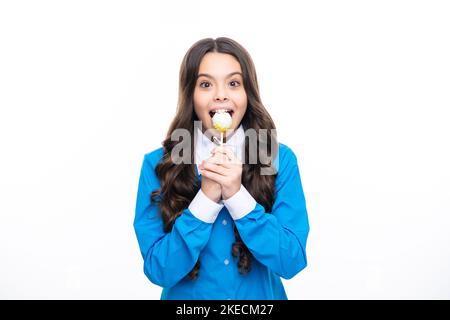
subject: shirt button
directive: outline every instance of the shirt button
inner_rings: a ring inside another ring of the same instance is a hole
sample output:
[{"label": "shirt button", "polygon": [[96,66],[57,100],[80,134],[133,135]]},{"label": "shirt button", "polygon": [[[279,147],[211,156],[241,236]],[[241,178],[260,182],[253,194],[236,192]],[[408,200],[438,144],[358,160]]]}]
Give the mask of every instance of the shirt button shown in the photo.
[{"label": "shirt button", "polygon": [[229,264],[229,260],[227,259],[225,259],[224,262],[225,265],[228,265]]},{"label": "shirt button", "polygon": [[227,221],[225,218],[222,222],[222,223],[224,226],[227,225]]}]

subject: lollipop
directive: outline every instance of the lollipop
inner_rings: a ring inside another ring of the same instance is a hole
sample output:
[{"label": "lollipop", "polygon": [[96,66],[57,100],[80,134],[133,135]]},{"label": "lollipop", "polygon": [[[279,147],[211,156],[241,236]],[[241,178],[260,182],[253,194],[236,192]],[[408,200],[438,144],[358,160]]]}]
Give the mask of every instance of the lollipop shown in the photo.
[{"label": "lollipop", "polygon": [[220,142],[222,146],[223,144],[223,133],[227,130],[231,128],[232,123],[232,119],[229,113],[224,110],[217,110],[212,119],[214,128],[218,130],[221,134],[221,140]]}]

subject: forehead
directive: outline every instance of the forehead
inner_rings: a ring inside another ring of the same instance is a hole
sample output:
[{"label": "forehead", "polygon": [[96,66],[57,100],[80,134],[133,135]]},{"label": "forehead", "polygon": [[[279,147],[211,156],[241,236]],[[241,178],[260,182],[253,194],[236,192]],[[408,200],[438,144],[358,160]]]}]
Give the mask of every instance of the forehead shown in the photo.
[{"label": "forehead", "polygon": [[229,74],[233,72],[242,72],[241,67],[237,59],[233,56],[229,54],[210,52],[205,55],[201,61],[199,68],[199,73],[206,73],[214,77],[218,78],[225,77]]}]

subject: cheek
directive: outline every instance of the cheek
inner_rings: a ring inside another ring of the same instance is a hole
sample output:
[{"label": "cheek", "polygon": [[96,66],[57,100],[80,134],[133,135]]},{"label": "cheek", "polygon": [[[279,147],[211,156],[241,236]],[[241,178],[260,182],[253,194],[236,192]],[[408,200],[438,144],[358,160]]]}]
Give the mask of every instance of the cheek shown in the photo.
[{"label": "cheek", "polygon": [[193,100],[194,106],[194,110],[196,111],[197,115],[200,113],[205,112],[203,111],[207,110],[207,99],[205,99],[204,95],[201,94],[195,91],[194,92]]},{"label": "cheek", "polygon": [[245,92],[246,91],[243,91],[236,95],[234,100],[237,106],[243,114],[245,112],[247,105],[247,96]]}]

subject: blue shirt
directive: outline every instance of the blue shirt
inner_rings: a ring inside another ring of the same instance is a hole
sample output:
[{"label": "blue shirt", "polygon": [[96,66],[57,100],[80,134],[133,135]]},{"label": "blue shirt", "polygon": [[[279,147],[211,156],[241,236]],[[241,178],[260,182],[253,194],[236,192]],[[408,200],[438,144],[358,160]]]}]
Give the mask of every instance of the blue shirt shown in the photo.
[{"label": "blue shirt", "polygon": [[[280,278],[290,279],[307,266],[306,243],[309,231],[309,226],[305,201],[296,156],[290,148],[280,143],[278,157],[278,173],[275,183],[275,199],[271,214],[266,213],[264,207],[256,202],[254,209],[234,221],[225,205],[221,210],[213,223],[206,222],[196,217],[188,207],[176,220],[170,233],[164,233],[163,224],[158,207],[150,201],[150,193],[159,188],[160,184],[154,169],[163,156],[163,148],[158,149],[145,155],[140,175],[135,214],[134,226],[144,263],[144,272],[151,282],[164,288],[160,299],[188,300],[193,299],[236,299],[241,300],[288,299]],[[238,258],[232,256],[230,251],[235,240],[233,228],[235,224],[242,239],[254,257],[251,271],[244,275],[240,274],[237,267]],[[191,280],[186,276],[192,269],[199,258],[201,265],[197,280]],[[200,182],[202,177],[196,173]]]}]

